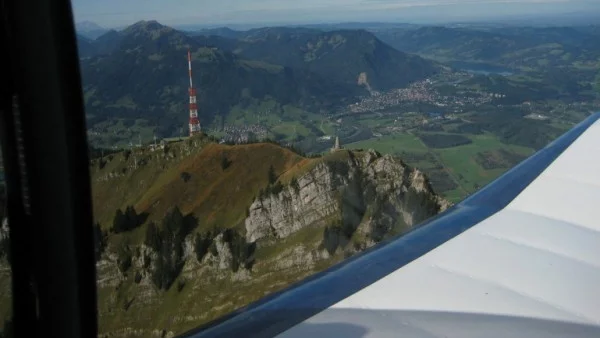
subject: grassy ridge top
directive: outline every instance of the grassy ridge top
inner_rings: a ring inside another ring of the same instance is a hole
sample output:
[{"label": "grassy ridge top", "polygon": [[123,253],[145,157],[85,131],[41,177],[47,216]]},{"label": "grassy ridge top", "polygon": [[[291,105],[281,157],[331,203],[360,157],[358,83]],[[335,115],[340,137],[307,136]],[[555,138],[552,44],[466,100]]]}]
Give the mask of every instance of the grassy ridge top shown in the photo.
[{"label": "grassy ridge top", "polygon": [[[128,205],[133,205],[138,213],[148,213],[148,221],[160,221],[171,207],[178,206],[184,214],[193,213],[200,221],[200,229],[235,227],[243,222],[248,208],[260,190],[268,185],[268,171],[272,164],[276,174],[285,184],[293,177],[308,171],[320,159],[308,159],[275,144],[265,143],[232,146],[212,143],[200,139],[180,142],[169,145],[166,150],[159,149],[155,151],[136,149],[129,156],[124,152],[112,154],[101,170],[97,162],[92,166],[93,189],[93,199],[95,219],[107,230],[111,225],[116,209],[123,209]],[[187,181],[182,177],[184,173],[189,175]],[[224,161],[228,165],[224,169]],[[112,174],[112,178],[106,178]]]}]

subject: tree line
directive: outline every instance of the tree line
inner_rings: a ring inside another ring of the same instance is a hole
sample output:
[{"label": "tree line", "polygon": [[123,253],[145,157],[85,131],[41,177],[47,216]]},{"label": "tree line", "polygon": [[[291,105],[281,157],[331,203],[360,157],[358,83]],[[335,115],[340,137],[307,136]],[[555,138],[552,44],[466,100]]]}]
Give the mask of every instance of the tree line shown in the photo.
[{"label": "tree line", "polygon": [[178,277],[185,262],[184,257],[184,244],[186,236],[197,226],[197,219],[191,215],[184,216],[178,207],[175,207],[165,215],[161,223],[160,229],[155,223],[150,223],[147,228],[144,243],[151,248],[157,253],[157,257],[154,270],[151,275],[152,281],[159,289],[167,290]]},{"label": "tree line", "polygon": [[126,206],[124,213],[121,209],[117,209],[113,218],[112,226],[111,230],[115,233],[118,233],[130,231],[134,229],[144,223],[145,219],[147,218],[147,214],[137,214],[137,213],[133,206]]}]

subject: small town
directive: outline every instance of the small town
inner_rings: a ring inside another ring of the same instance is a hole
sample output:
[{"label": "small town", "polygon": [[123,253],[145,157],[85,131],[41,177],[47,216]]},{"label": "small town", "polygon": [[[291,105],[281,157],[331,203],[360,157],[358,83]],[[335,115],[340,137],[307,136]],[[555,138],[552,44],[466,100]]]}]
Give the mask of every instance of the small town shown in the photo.
[{"label": "small town", "polygon": [[446,96],[440,94],[436,88],[437,83],[430,79],[427,79],[413,83],[406,88],[395,89],[382,93],[377,93],[360,101],[346,107],[346,112],[353,113],[360,113],[376,111],[400,105],[406,103],[426,103],[434,105],[438,107],[447,107],[453,109],[459,109],[465,106],[477,106],[490,103],[493,99],[505,97],[507,95],[500,93],[491,93],[475,90],[465,90],[457,91],[457,95]]}]

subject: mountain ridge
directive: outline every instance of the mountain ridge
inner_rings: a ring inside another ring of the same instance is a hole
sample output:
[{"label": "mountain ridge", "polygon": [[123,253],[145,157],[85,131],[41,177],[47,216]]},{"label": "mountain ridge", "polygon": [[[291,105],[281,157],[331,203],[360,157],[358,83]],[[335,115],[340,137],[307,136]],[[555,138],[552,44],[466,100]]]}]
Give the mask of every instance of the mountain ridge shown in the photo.
[{"label": "mountain ridge", "polygon": [[77,33],[89,39],[93,40],[105,33],[107,29],[91,21],[83,21],[75,23],[75,28]]},{"label": "mountain ridge", "polygon": [[367,78],[371,88],[377,90],[385,90],[402,87],[409,83],[435,74],[439,69],[436,65],[417,56],[409,55],[394,49],[384,43],[371,33],[363,29],[351,30],[332,30],[324,31],[313,28],[267,27],[235,33],[239,42],[233,51],[244,58],[255,59],[296,68],[302,68],[323,75],[340,83],[353,84],[360,84],[361,73]]},{"label": "mountain ridge", "polygon": [[[492,62],[514,68],[536,68],[544,65],[536,64],[541,57],[547,58],[558,67],[564,67],[577,60],[584,61],[592,60],[599,56],[600,45],[598,35],[593,26],[588,27],[520,27],[484,28],[429,26],[411,30],[401,29],[380,30],[375,33],[381,40],[400,50],[442,60],[444,59],[465,61]],[[544,49],[548,49],[551,53],[544,53]]]},{"label": "mountain ridge", "polygon": [[[307,158],[275,144],[263,143],[233,146],[216,144],[203,135],[157,148],[149,146],[99,157],[90,162],[95,221],[97,225],[99,312],[101,333],[105,336],[127,332],[139,336],[146,336],[155,332],[179,333],[198,326],[336,263],[347,256],[363,250],[387,238],[409,230],[425,219],[448,207],[447,203],[432,191],[427,179],[421,172],[404,164],[401,160],[371,151],[338,151],[319,158]],[[139,219],[128,228],[117,230],[119,210],[125,210],[128,219]],[[177,219],[191,224],[178,231]],[[299,203],[296,212],[291,206],[296,199]]]}]

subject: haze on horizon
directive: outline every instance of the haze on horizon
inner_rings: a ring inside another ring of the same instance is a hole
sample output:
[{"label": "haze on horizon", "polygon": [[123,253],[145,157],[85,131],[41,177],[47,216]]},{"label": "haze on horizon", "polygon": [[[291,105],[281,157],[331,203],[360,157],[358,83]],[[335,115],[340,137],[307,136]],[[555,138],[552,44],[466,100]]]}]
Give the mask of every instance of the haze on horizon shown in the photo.
[{"label": "haze on horizon", "polygon": [[530,16],[559,15],[574,13],[600,13],[600,1],[596,0],[306,0],[302,1],[292,0],[179,0],[175,2],[163,0],[72,0],[75,22],[91,21],[108,28],[124,26],[140,20],[157,20],[162,23],[172,25],[212,25],[235,24],[289,24],[358,21],[378,21],[420,23],[445,22],[464,20],[471,21]]}]

